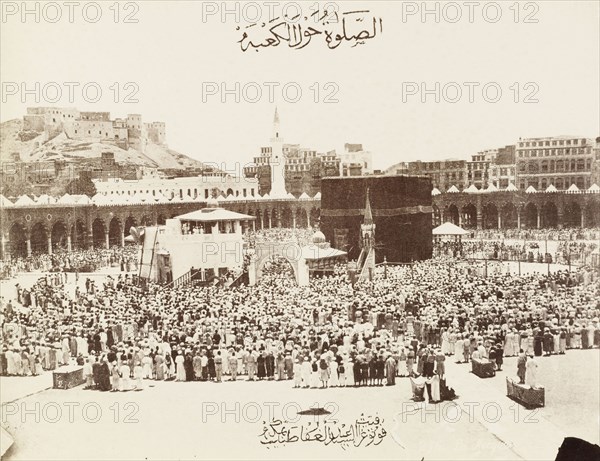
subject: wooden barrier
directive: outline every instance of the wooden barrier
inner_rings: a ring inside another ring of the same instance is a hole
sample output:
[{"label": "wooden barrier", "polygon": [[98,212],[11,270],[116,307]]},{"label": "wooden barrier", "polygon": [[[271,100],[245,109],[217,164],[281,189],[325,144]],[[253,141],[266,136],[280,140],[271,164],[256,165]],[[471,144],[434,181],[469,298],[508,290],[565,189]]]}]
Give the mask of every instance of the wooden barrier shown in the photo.
[{"label": "wooden barrier", "polygon": [[515,382],[510,378],[506,376],[507,392],[507,396],[512,399],[528,408],[545,407],[545,389],[542,387],[531,388],[530,386],[520,384]]},{"label": "wooden barrier", "polygon": [[472,371],[473,373],[481,378],[491,377],[495,376],[495,372],[493,363],[487,360],[483,360],[471,359]]},{"label": "wooden barrier", "polygon": [[53,372],[53,389],[68,389],[79,386],[85,382],[85,379],[83,375],[83,367],[79,366],[66,366],[58,369]]}]

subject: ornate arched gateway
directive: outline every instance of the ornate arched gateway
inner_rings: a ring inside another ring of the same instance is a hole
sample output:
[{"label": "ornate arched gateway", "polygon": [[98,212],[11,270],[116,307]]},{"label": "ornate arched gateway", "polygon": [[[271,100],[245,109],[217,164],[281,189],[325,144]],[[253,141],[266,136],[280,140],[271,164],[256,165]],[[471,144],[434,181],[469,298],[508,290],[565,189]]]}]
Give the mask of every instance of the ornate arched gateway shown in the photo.
[{"label": "ornate arched gateway", "polygon": [[250,285],[255,285],[262,276],[262,270],[266,262],[274,257],[279,256],[288,261],[293,271],[296,282],[301,286],[309,285],[309,269],[305,260],[301,258],[301,249],[297,242],[289,241],[287,242],[258,242],[251,257],[251,262],[249,268],[249,273]]}]

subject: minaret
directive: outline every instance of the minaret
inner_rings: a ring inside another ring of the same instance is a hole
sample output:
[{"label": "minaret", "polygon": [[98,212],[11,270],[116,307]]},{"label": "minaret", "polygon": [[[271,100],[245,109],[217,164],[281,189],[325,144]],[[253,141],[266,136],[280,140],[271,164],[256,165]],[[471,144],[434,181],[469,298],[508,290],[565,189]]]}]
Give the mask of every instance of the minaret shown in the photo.
[{"label": "minaret", "polygon": [[370,191],[367,187],[366,194],[366,201],[363,222],[361,226],[361,240],[362,252],[364,255],[364,263],[361,269],[361,279],[367,279],[372,280],[374,275],[375,267],[375,228],[370,201]]},{"label": "minaret", "polygon": [[283,139],[280,135],[280,121],[278,111],[276,106],[275,111],[273,125],[273,135],[271,139],[271,157],[270,161],[271,171],[271,190],[269,194],[271,198],[285,198],[287,193],[285,185],[285,157],[283,153]]},{"label": "minaret", "polygon": [[363,222],[361,226],[361,239],[363,246],[367,251],[374,247],[375,237],[375,224],[373,218],[371,206],[370,201],[370,190],[371,189],[367,188],[366,193],[366,201]]}]

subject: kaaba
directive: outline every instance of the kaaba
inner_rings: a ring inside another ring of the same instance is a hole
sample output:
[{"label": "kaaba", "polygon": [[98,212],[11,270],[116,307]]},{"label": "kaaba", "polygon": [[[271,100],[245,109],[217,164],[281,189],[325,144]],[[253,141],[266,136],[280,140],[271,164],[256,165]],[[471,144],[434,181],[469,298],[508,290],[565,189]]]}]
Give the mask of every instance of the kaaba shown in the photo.
[{"label": "kaaba", "polygon": [[361,250],[359,242],[366,204],[367,189],[369,189],[369,199],[375,225],[375,246],[376,262],[380,264],[386,258],[388,262],[407,262],[432,258],[432,200],[431,195],[432,185],[429,177],[396,175],[389,176],[347,177],[323,178],[321,188],[321,209],[320,228],[333,247],[348,252],[349,259],[358,259]]}]

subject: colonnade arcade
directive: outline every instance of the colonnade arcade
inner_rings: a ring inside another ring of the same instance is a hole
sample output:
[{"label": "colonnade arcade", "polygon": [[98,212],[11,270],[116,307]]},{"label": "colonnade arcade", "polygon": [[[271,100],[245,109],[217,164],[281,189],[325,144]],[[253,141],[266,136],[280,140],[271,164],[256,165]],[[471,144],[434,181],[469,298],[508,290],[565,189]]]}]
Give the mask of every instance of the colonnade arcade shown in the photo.
[{"label": "colonnade arcade", "polygon": [[[95,248],[109,248],[113,246],[123,246],[131,228],[138,226],[164,225],[167,219],[198,209],[198,203],[178,203],[174,204],[160,204],[105,206],[88,205],[74,206],[55,205],[2,208],[1,239],[2,244],[0,256],[4,258],[9,255],[20,257],[42,253],[51,254],[58,250],[69,250]],[[252,229],[263,229],[277,227],[304,228],[318,224],[320,213],[320,200],[274,200],[261,202],[220,202],[221,207],[257,217],[256,221],[251,223]],[[250,230],[244,225],[244,232]]]},{"label": "colonnade arcade", "polygon": [[463,193],[447,193],[433,197],[433,225],[436,226],[444,222],[451,222],[466,229],[507,229],[570,228],[600,227],[600,194],[584,194],[550,193],[545,194],[507,193],[500,192],[487,195],[475,195]]}]

